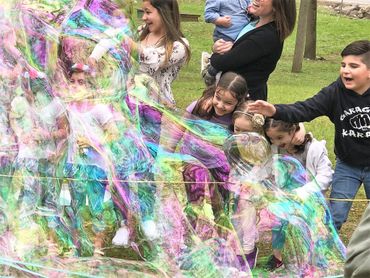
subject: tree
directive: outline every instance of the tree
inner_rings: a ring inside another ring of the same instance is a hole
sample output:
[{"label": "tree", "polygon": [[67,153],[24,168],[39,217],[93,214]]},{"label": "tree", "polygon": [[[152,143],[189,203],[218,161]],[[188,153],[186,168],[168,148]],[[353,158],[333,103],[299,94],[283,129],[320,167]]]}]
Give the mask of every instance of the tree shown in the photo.
[{"label": "tree", "polygon": [[317,15],[317,0],[309,0],[310,4],[309,5],[307,19],[307,29],[305,47],[304,58],[315,60],[316,58],[316,37]]},{"label": "tree", "polygon": [[302,0],[304,1],[300,1],[300,5],[298,21],[296,40],[294,55],[293,59],[292,72],[300,72],[302,68],[302,64],[303,60],[305,45],[307,26],[308,11],[310,4],[311,0]]}]

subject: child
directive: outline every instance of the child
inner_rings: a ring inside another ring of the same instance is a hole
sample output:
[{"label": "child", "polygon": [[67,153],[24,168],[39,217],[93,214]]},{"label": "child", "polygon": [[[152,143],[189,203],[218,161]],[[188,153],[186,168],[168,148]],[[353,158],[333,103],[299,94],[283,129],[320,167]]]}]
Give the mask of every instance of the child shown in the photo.
[{"label": "child", "polygon": [[[213,213],[217,223],[221,222],[225,215],[223,210],[223,206],[228,197],[228,191],[222,186],[217,187],[212,181],[225,182],[228,176],[229,168],[226,158],[221,148],[213,143],[202,140],[190,132],[186,132],[184,137],[180,152],[184,154],[188,154],[197,159],[202,164],[186,163],[183,173],[183,177],[186,182],[186,190],[189,206],[203,206],[205,197],[205,182],[209,182],[209,188]],[[232,115],[238,104],[244,100],[245,93],[247,89],[247,85],[244,78],[232,72],[228,72],[222,75],[218,84],[207,88],[200,99],[190,104],[186,110],[189,114],[189,117],[195,116],[210,122],[226,127],[230,125],[232,121]],[[176,128],[172,125],[169,127],[164,125],[162,134],[169,133],[166,142],[165,149],[173,152],[184,133],[182,129],[174,135]],[[203,110],[203,104],[210,100],[212,101],[212,108],[208,111]],[[196,216],[191,221],[194,227],[198,221]]]},{"label": "child", "polygon": [[328,157],[328,153],[325,146],[326,142],[324,140],[319,141],[314,138],[311,133],[305,134],[305,141],[301,144],[298,145],[293,143],[294,136],[300,129],[300,125],[295,123],[290,123],[272,119],[273,118],[267,118],[264,128],[265,132],[272,144],[278,147],[277,152],[283,154],[287,154],[297,159],[315,179],[316,182],[308,183],[301,189],[305,189],[301,193],[305,192],[307,194],[321,191],[323,193],[327,192],[332,180],[332,164]]},{"label": "child", "polygon": [[[274,151],[281,154],[287,154],[298,160],[311,176],[306,178],[308,182],[303,186],[293,190],[296,195],[303,199],[316,192],[325,192],[331,184],[332,178],[332,165],[327,155],[327,150],[325,146],[325,141],[317,141],[310,132],[306,134],[304,143],[300,145],[295,145],[292,143],[294,135],[299,129],[299,124],[293,123],[289,123],[278,120],[267,118],[264,127],[265,132],[272,144],[278,148]],[[287,223],[286,221],[282,221],[281,225],[273,228],[272,237],[273,254],[269,259],[267,263],[267,269],[271,271],[283,267],[281,248],[283,248],[285,241],[285,231]]]},{"label": "child", "polygon": [[[215,29],[213,35],[213,41],[221,40],[226,43],[230,43],[232,45],[236,40],[243,28],[248,25],[250,21],[247,10],[251,1],[247,0],[236,1],[236,0],[229,1],[215,0],[217,1],[207,0],[206,3],[204,16],[206,22],[215,24]],[[216,78],[217,70],[211,66],[209,62],[210,54],[206,52],[202,52],[202,59],[201,72],[207,87],[213,84]]]},{"label": "child", "polygon": [[94,244],[94,255],[105,255],[102,251],[103,243],[106,227],[106,221],[103,217],[103,201],[106,187],[107,173],[109,169],[108,153],[105,149],[106,144],[118,138],[118,132],[111,109],[106,104],[97,104],[92,101],[93,93],[89,92],[86,83],[86,76],[87,67],[73,66],[70,73],[70,88],[65,100],[70,100],[67,109],[70,128],[70,134],[68,140],[68,149],[66,169],[65,169],[67,176],[74,179],[70,183],[70,188],[72,199],[72,208],[76,217],[74,221],[75,228],[83,233],[82,218],[81,211],[86,202],[86,197],[88,197],[90,210],[93,224],[93,232],[95,233]]},{"label": "child", "polygon": [[[230,190],[235,193],[237,198],[236,211],[233,217],[233,223],[239,238],[243,250],[243,254],[238,256],[242,266],[246,264],[242,256],[244,255],[249,265],[250,269],[254,268],[257,261],[258,250],[255,245],[258,236],[258,232],[256,226],[256,211],[254,206],[250,200],[252,196],[256,194],[253,189],[247,186],[242,186],[240,181],[231,182],[231,186],[235,188]],[[242,141],[245,139],[255,140],[255,145],[252,152],[247,155],[244,151],[244,162],[243,168],[249,175],[254,165],[258,165],[268,158],[269,154],[269,149],[265,145],[263,126],[265,122],[265,118],[260,114],[255,114],[248,111],[248,104],[254,101],[248,100],[238,105],[233,115],[233,123],[232,127],[234,134],[241,134],[243,135],[228,140],[229,142],[236,141]],[[237,155],[227,154],[233,172],[238,173],[238,169],[233,169],[235,164],[235,159],[239,161],[243,152],[239,150]],[[299,144],[303,143],[304,129],[299,132],[292,132],[292,142]],[[250,142],[244,142],[245,148],[250,144]],[[230,174],[230,181],[232,181],[233,174]],[[243,134],[246,132],[253,132],[253,134]],[[254,159],[255,155],[258,159]],[[239,173],[242,175],[247,173]]]},{"label": "child", "polygon": [[142,18],[146,25],[140,35],[140,45],[138,49],[139,57],[140,71],[148,74],[156,80],[164,97],[169,100],[175,103],[172,93],[171,84],[174,80],[183,64],[190,59],[189,43],[181,32],[179,10],[177,0],[168,0],[164,1],[158,0],[143,0],[143,7],[144,13]]},{"label": "child", "polygon": [[207,0],[205,6],[204,18],[207,23],[211,23],[215,24],[215,27],[213,35],[213,40],[215,41],[219,39],[222,39],[226,41],[234,41],[242,29],[249,23],[249,19],[247,13],[247,9],[251,1],[247,0],[234,0],[230,1],[216,0]]},{"label": "child", "polygon": [[[126,36],[124,37],[133,50],[137,50],[139,55],[139,71],[147,74],[154,78],[159,86],[161,94],[161,98],[174,104],[175,102],[171,88],[171,84],[175,79],[180,69],[186,61],[190,61],[190,51],[188,42],[184,37],[181,31],[180,24],[180,17],[178,4],[176,0],[143,0],[142,7],[144,13],[142,17],[145,24],[141,31],[139,39],[140,43],[135,42]],[[107,47],[103,45],[98,45],[91,55],[89,60],[92,65],[109,49],[106,48],[116,45],[113,38],[113,44],[107,44]]]},{"label": "child", "polygon": [[264,117],[260,114],[256,114],[248,112],[248,104],[254,102],[250,100],[248,100],[244,102],[238,105],[238,106],[234,112],[232,118],[233,126],[232,124],[232,129],[234,133],[235,134],[243,132],[256,132],[260,134],[263,134],[263,125],[265,121]]},{"label": "child", "polygon": [[[22,183],[21,193],[19,197],[21,226],[26,227],[28,219],[37,212],[46,212],[47,217],[48,231],[51,235],[50,241],[54,241],[54,236],[67,231],[61,221],[59,215],[59,207],[57,204],[57,191],[56,180],[52,178],[55,171],[57,152],[57,144],[66,137],[67,133],[66,129],[65,110],[60,100],[56,97],[52,97],[49,85],[43,73],[32,71],[23,73],[22,78],[22,87],[24,95],[15,97],[11,104],[10,119],[11,126],[17,137],[19,150],[16,160],[16,168],[18,172],[24,174],[23,178],[16,180]],[[67,241],[66,243],[71,246],[71,242]],[[64,235],[66,240],[69,238]]]},{"label": "child", "polygon": [[[340,71],[340,78],[311,98],[294,104],[284,105],[273,105],[264,101],[257,101],[249,106],[250,111],[290,122],[310,121],[317,117],[327,115],[335,126],[335,150],[337,163],[335,168],[330,198],[337,199],[353,199],[363,182],[367,198],[370,198],[370,134],[369,130],[370,116],[370,40],[359,40],[351,43],[345,47],[341,53],[342,59]],[[330,206],[335,226],[339,230],[346,221],[352,202],[348,201],[337,201],[331,200]]]},{"label": "child", "polygon": [[[232,121],[232,116],[238,104],[244,100],[247,89],[247,85],[244,78],[232,72],[224,73],[217,86],[211,86],[206,89],[200,99],[191,103],[186,109],[187,112],[214,123],[220,124],[226,127],[230,125]],[[209,111],[204,110],[203,104],[211,100],[212,106]],[[240,95],[242,91],[245,95]]]},{"label": "child", "polygon": [[[247,270],[246,263],[249,265],[249,269],[253,269],[257,263],[258,249],[255,244],[258,238],[256,210],[253,203],[250,200],[252,195],[254,194],[253,189],[243,183],[239,178],[241,175],[248,180],[238,167],[242,167],[249,173],[255,165],[260,164],[269,157],[269,145],[264,138],[263,131],[264,117],[259,114],[253,114],[247,111],[247,105],[252,101],[246,101],[238,105],[233,114],[233,123],[232,127],[235,135],[229,138],[225,143],[225,152],[228,158],[231,167],[229,179],[230,184],[229,187],[234,196],[230,197],[231,203],[235,198],[235,211],[232,217],[232,221],[242,248],[238,253],[238,257],[242,270]],[[233,150],[231,146],[233,143],[239,146]],[[253,152],[247,153],[245,149],[253,149]],[[241,163],[242,160],[243,166],[235,164]],[[254,159],[256,155],[258,160]]]}]

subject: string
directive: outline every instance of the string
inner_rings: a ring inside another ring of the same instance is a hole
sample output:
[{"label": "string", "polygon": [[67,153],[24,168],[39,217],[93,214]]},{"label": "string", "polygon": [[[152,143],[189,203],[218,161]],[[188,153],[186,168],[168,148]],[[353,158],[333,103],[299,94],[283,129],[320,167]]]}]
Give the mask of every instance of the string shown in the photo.
[{"label": "string", "polygon": [[[157,180],[133,180],[113,179],[117,182],[128,183],[148,183],[171,184],[217,184],[221,185],[228,184],[236,184],[238,183],[232,182],[206,181],[202,182],[198,181],[179,181]],[[92,179],[86,178],[82,179],[65,177],[61,177],[39,176],[33,176],[29,175],[25,176],[21,175],[8,175],[0,174],[0,177],[15,178],[31,177],[37,179],[47,179],[69,181],[90,181],[109,182],[109,179]],[[370,202],[370,199],[359,198],[353,199],[346,198],[342,199],[335,198],[325,197],[326,200],[334,201],[349,202]],[[297,195],[287,193],[287,196],[295,196]],[[267,192],[273,192],[273,190],[266,189]]]}]

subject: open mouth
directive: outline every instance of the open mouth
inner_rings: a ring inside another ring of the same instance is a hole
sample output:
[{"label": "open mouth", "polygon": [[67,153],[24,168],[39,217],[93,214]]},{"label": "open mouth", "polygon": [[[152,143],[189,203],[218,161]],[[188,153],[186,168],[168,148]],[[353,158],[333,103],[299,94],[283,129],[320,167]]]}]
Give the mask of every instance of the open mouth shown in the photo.
[{"label": "open mouth", "polygon": [[350,82],[353,81],[353,78],[344,77],[344,79],[346,82]]}]

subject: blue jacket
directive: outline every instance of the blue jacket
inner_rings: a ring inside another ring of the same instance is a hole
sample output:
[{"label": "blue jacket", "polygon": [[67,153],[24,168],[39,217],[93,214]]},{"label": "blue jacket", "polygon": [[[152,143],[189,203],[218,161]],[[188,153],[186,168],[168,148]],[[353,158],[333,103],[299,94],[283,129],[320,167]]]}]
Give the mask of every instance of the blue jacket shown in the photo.
[{"label": "blue jacket", "polygon": [[213,23],[218,17],[225,16],[231,16],[232,25],[228,28],[221,26],[216,25],[213,36],[214,41],[218,39],[225,39],[229,41],[234,41],[243,27],[249,23],[249,19],[247,13],[247,8],[251,0],[207,0],[205,6],[205,14],[204,12],[205,21],[209,23]]}]

